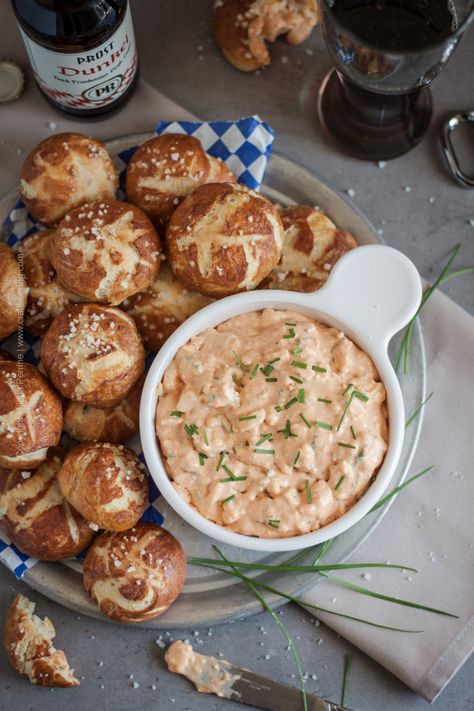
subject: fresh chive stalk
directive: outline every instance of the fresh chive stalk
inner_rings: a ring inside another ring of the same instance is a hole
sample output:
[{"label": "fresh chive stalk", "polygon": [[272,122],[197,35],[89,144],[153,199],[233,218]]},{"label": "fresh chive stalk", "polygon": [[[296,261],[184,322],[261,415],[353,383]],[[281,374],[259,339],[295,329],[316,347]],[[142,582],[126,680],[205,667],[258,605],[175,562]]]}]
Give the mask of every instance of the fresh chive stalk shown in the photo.
[{"label": "fresh chive stalk", "polygon": [[306,479],[305,484],[305,486],[307,501],[309,504],[312,503],[312,494],[310,486],[310,483],[308,479]]}]

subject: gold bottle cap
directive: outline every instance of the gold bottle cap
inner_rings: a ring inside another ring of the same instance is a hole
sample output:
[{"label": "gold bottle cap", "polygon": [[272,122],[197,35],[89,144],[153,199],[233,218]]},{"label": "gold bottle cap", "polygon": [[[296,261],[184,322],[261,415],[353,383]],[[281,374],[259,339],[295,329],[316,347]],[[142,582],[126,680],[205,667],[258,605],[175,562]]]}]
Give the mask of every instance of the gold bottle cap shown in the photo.
[{"label": "gold bottle cap", "polygon": [[12,60],[1,58],[0,61],[0,103],[6,103],[14,101],[20,97],[23,92],[25,84],[25,77],[21,68]]}]

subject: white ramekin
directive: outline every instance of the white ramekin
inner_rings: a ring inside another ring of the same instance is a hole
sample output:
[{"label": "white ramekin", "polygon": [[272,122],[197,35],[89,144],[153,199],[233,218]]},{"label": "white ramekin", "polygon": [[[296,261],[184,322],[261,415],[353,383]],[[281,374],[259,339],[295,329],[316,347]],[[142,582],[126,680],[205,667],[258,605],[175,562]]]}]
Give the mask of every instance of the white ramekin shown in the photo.
[{"label": "white ramekin", "polygon": [[[258,551],[284,551],[300,549],[323,542],[341,533],[359,521],[381,497],[393,475],[399,459],[403,443],[405,417],[403,400],[398,380],[389,359],[387,351],[389,339],[412,318],[419,305],[422,291],[420,277],[412,262],[399,251],[383,245],[366,245],[350,251],[334,267],[326,285],[316,292],[304,293],[275,290],[252,291],[221,299],[204,308],[185,321],[169,338],[154,359],[144,385],[140,410],[140,433],[143,450],[150,473],[161,493],[172,508],[189,524],[213,539],[242,548]],[[166,369],[175,356],[177,350],[192,337],[209,327],[213,327],[239,314],[265,308],[288,309],[299,311],[324,323],[341,329],[359,346],[370,355],[386,388],[389,420],[389,439],[387,452],[375,480],[356,504],[337,520],[313,532],[297,536],[272,539],[256,538],[236,533],[208,520],[192,507],[177,493],[166,472],[155,433],[155,414],[158,397],[157,390]]]}]

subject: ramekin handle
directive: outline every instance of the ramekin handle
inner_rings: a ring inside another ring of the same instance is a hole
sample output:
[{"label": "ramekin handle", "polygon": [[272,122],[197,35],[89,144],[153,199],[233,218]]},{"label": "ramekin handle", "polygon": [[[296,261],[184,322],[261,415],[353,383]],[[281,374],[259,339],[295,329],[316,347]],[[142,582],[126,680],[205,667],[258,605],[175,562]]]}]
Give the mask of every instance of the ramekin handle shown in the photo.
[{"label": "ramekin handle", "polygon": [[406,256],[396,249],[382,245],[366,245],[350,251],[340,259],[334,267],[326,285],[321,290],[308,295],[313,306],[324,311],[355,331],[369,345],[379,344],[385,348],[392,336],[404,326],[415,314],[419,306],[422,294],[422,288],[419,273],[414,265]]}]

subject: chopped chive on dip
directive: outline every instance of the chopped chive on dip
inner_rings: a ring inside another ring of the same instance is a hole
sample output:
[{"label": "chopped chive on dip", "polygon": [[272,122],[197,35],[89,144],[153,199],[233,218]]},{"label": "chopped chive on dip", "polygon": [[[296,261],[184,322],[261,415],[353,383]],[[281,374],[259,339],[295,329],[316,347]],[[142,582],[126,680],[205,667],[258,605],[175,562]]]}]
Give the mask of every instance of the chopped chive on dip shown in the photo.
[{"label": "chopped chive on dip", "polygon": [[355,386],[351,383],[349,383],[349,384],[346,388],[342,394],[343,397]]},{"label": "chopped chive on dip", "polygon": [[298,451],[293,461],[293,466],[295,466],[298,462],[300,458],[301,453],[302,452]]},{"label": "chopped chive on dip", "polygon": [[355,441],[356,438],[356,434],[353,426],[351,424],[350,428],[352,436]]},{"label": "chopped chive on dip", "polygon": [[328,430],[332,430],[332,426],[331,424],[319,421],[316,421],[315,424],[316,427]]},{"label": "chopped chive on dip", "polygon": [[283,433],[286,440],[287,439],[291,437],[296,437],[297,435],[291,432],[291,422],[288,418],[285,423],[285,428],[277,431],[279,433]]},{"label": "chopped chive on dip", "polygon": [[289,333],[283,336],[284,339],[290,339],[295,337],[296,335],[295,329],[291,327],[290,329],[289,327]]},{"label": "chopped chive on dip", "polygon": [[271,455],[275,453],[275,450],[271,449],[267,450],[268,449],[261,449],[257,448],[253,451],[255,451],[255,453],[264,454],[271,454]]},{"label": "chopped chive on dip", "polygon": [[270,526],[274,528],[279,528],[280,522],[280,521],[275,519],[271,519],[266,523]]},{"label": "chopped chive on dip", "polygon": [[337,442],[338,446],[346,448],[356,449],[356,446],[348,443],[342,442],[338,441],[340,442]]},{"label": "chopped chive on dip", "polygon": [[[338,424],[337,431],[339,431],[343,422],[352,403],[354,398],[356,398],[362,401],[367,402],[370,398],[360,391],[354,390],[353,391],[350,396],[343,413]],[[350,387],[353,387],[352,383]]]},{"label": "chopped chive on dip", "polygon": [[222,506],[226,505],[228,503],[234,499],[235,499],[235,494],[234,494],[221,501]]},{"label": "chopped chive on dip", "polygon": [[199,456],[199,461],[201,466],[203,466],[208,458],[207,454],[199,453],[198,458]]},{"label": "chopped chive on dip", "polygon": [[220,456],[217,466],[216,471],[219,471],[220,467],[221,468],[223,460],[224,460],[225,454],[226,453],[222,452],[221,451]]},{"label": "chopped chive on dip", "polygon": [[304,414],[302,413],[300,413],[299,416],[301,419],[305,424],[308,428],[311,428],[311,424]]},{"label": "chopped chive on dip", "polygon": [[303,382],[303,380],[295,376],[291,375],[288,377],[293,380],[295,382],[299,384],[302,384]]},{"label": "chopped chive on dip", "polygon": [[311,367],[313,371],[320,372],[327,372],[327,369],[323,367],[316,365],[312,365]]},{"label": "chopped chive on dip", "polygon": [[335,487],[335,490],[339,489],[339,488],[342,484],[345,478],[345,477],[343,474],[338,481]]},{"label": "chopped chive on dip", "polygon": [[277,378],[275,377],[269,377],[271,378],[266,378],[266,382],[277,382]]},{"label": "chopped chive on dip", "polygon": [[237,481],[242,481],[247,480],[247,476],[238,476],[233,478],[231,477],[224,478],[219,481],[222,483],[227,483]]},{"label": "chopped chive on dip", "polygon": [[232,378],[233,382],[239,386],[240,387],[244,387],[244,385],[240,379],[234,374],[233,373]]},{"label": "chopped chive on dip", "polygon": [[307,500],[308,503],[312,503],[312,494],[310,486],[310,483],[308,479],[306,479],[305,485]]},{"label": "chopped chive on dip", "polygon": [[177,417],[182,417],[184,413],[181,411],[175,410],[170,412],[170,416]]},{"label": "chopped chive on dip", "polygon": [[244,363],[243,362],[238,354],[234,351],[233,350],[233,354],[234,356],[236,361],[236,365],[237,365],[245,372],[250,372],[250,368]]},{"label": "chopped chive on dip", "polygon": [[333,401],[329,399],[323,398],[318,398],[318,402],[322,402],[324,403],[331,404]]},{"label": "chopped chive on dip", "polygon": [[303,349],[299,347],[290,351],[292,355],[297,355],[301,354]]},{"label": "chopped chive on dip", "polygon": [[257,441],[256,446],[257,447],[264,443],[265,441],[273,439],[272,438],[272,433],[267,433],[269,434],[262,435],[260,439]]},{"label": "chopped chive on dip", "polygon": [[230,477],[234,480],[236,479],[236,475],[234,473],[230,468],[225,465],[222,465],[223,470],[227,473],[229,477]]},{"label": "chopped chive on dip", "polygon": [[207,446],[209,446],[209,443],[207,431],[204,431],[203,438],[204,441]]},{"label": "chopped chive on dip", "polygon": [[252,369],[249,376],[249,380],[253,380],[260,366],[259,367],[259,363],[256,363]]},{"label": "chopped chive on dip", "polygon": [[298,402],[301,403],[305,403],[305,390],[302,388],[298,390],[297,399]]},{"label": "chopped chive on dip", "polygon": [[301,369],[306,369],[307,367],[307,363],[301,361],[295,360],[294,359],[291,363],[292,366],[297,367]]},{"label": "chopped chive on dip", "polygon": [[257,416],[255,415],[248,415],[250,416],[245,416],[239,417],[239,421],[248,421],[252,420],[257,419]]},{"label": "chopped chive on dip", "polygon": [[271,365],[281,360],[281,359],[282,358],[278,357],[273,359],[268,363]]},{"label": "chopped chive on dip", "polygon": [[294,397],[288,401],[284,406],[285,409],[288,409],[296,403],[298,402],[298,398]]},{"label": "chopped chive on dip", "polygon": [[184,424],[184,428],[187,434],[192,437],[193,436],[199,432],[199,427],[195,424],[187,425],[189,424]]},{"label": "chopped chive on dip", "polygon": [[277,413],[278,413],[282,411],[282,407],[278,405],[279,406],[275,406],[275,408],[274,408]]},{"label": "chopped chive on dip", "polygon": [[261,371],[263,375],[267,376],[267,377],[271,375],[272,371],[274,370],[273,366],[269,363],[263,368],[260,368]]},{"label": "chopped chive on dip", "polygon": [[285,325],[291,327],[295,327],[296,325],[296,323],[291,323],[285,322]]}]

